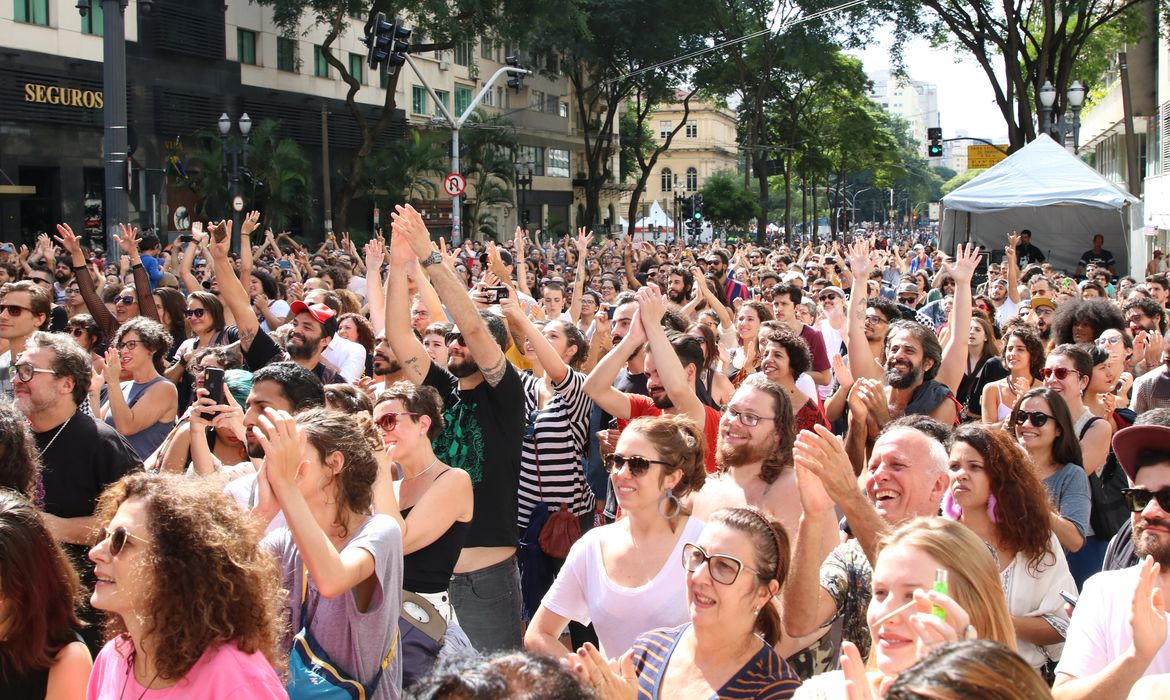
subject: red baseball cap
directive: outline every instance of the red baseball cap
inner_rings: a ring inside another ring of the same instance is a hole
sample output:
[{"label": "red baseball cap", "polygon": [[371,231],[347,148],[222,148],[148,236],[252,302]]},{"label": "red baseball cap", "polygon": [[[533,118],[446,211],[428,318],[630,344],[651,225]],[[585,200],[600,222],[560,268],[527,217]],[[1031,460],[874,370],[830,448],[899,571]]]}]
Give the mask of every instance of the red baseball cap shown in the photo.
[{"label": "red baseball cap", "polygon": [[309,313],[315,320],[322,324],[324,335],[332,336],[336,333],[337,327],[336,314],[331,308],[324,304],[315,304],[311,306],[302,301],[295,301],[290,306],[291,312],[295,315],[305,312]]}]

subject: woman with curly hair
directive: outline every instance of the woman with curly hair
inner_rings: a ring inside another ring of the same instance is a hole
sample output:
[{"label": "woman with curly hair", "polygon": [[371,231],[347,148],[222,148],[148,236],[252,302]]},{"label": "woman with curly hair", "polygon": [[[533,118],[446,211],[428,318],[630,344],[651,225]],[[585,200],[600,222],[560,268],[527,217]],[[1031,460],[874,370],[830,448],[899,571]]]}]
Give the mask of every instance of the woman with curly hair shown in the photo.
[{"label": "woman with curly hair", "polygon": [[1076,586],[1058,539],[1051,529],[1051,510],[1043,485],[1032,470],[1027,456],[1007,432],[974,423],[957,428],[952,438],[949,465],[951,484],[943,499],[944,515],[963,523],[995,550],[1019,652],[1029,665],[1039,670],[1050,662],[1059,660],[1068,619],[1059,590],[1075,591]]},{"label": "woman with curly hair", "polygon": [[274,668],[285,665],[279,643],[284,602],[276,561],[260,547],[260,530],[255,521],[220,490],[179,476],[133,474],[108,487],[99,500],[95,519],[101,524],[97,543],[90,551],[97,580],[91,600],[94,607],[107,613],[107,642],[97,657],[85,697],[95,700],[142,697],[153,690],[167,689],[167,698],[281,698],[287,696]]},{"label": "woman with curly hair", "polygon": [[[144,318],[134,318],[121,325],[117,330],[112,347],[106,352],[104,378],[107,388],[107,402],[103,405],[99,404],[96,388],[91,386],[91,406],[101,405],[100,418],[123,435],[141,459],[145,460],[162,444],[174,426],[177,414],[178,396],[176,387],[163,376],[162,357],[171,344],[171,336],[159,322]],[[124,376],[130,381],[121,381]]]},{"label": "woman with curly hair", "polygon": [[[83,626],[77,615],[82,590],[76,573],[60,546],[47,530],[37,509],[26,497],[0,488],[0,648],[0,697],[24,699],[69,700],[83,696],[92,665],[90,654],[76,631]],[[0,463],[11,460],[14,456],[0,454]]]},{"label": "woman with curly hair", "polygon": [[1009,373],[1007,377],[991,382],[984,387],[981,398],[982,420],[985,424],[1000,425],[1007,420],[1023,394],[1041,384],[1039,377],[1045,361],[1044,346],[1034,330],[1024,323],[1008,324],[1003,337],[1001,358],[1003,366]]},{"label": "woman with curly hair", "polygon": [[774,331],[761,340],[761,356],[760,371],[769,379],[783,387],[788,393],[791,406],[795,407],[796,431],[811,430],[818,424],[830,427],[827,419],[816,395],[810,396],[801,391],[797,385],[797,378],[811,369],[811,354],[804,339],[786,330]]},{"label": "woman with curly hair", "polygon": [[1087,299],[1083,300],[1071,300],[1058,305],[1052,321],[1052,336],[1055,345],[1070,343],[1092,343],[1106,330],[1112,328],[1123,331],[1126,329],[1126,323],[1121,311],[1116,304],[1107,299]]},{"label": "woman with curly hair", "polygon": [[375,341],[375,335],[373,327],[368,319],[359,313],[346,313],[339,316],[337,334],[349,341],[356,343],[365,349],[364,376],[373,376],[373,360]]},{"label": "woman with curly hair", "polygon": [[381,470],[365,424],[346,414],[326,409],[311,409],[294,416],[266,407],[260,416],[258,440],[265,454],[258,482],[258,502],[255,510],[267,524],[280,510],[288,525],[276,529],[265,538],[264,545],[277,555],[295,638],[285,640],[285,649],[291,649],[289,696],[295,700],[306,696],[316,682],[306,677],[305,669],[320,662],[337,671],[337,685],[355,690],[359,684],[370,700],[387,700],[400,696],[402,679],[401,658],[398,653],[398,621],[402,601],[403,557],[402,527],[392,515],[374,513],[373,488]]},{"label": "woman with curly hair", "polygon": [[0,487],[14,491],[39,502],[43,499],[43,493],[37,493],[38,480],[41,463],[35,441],[30,431],[27,417],[10,401],[0,401]]}]

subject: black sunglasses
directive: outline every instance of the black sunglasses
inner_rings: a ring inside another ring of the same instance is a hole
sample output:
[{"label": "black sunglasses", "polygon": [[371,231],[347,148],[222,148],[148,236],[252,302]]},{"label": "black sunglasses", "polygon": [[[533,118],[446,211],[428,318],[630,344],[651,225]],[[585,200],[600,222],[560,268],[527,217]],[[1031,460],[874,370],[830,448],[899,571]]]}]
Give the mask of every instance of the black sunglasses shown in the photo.
[{"label": "black sunglasses", "polygon": [[74,337],[81,337],[88,334],[88,332],[85,328],[79,327],[72,327],[65,330]]},{"label": "black sunglasses", "polygon": [[418,413],[410,412],[389,412],[374,420],[375,424],[381,429],[385,431],[391,431],[395,429],[400,416],[418,416]]},{"label": "black sunglasses", "polygon": [[445,344],[449,345],[453,342],[455,342],[462,346],[467,346],[463,339],[462,333],[458,332],[448,332],[445,336]]},{"label": "black sunglasses", "polygon": [[115,303],[124,305],[128,306],[136,303],[136,299],[131,296],[120,296],[115,299]]},{"label": "black sunglasses", "polygon": [[1021,426],[1026,423],[1030,423],[1037,428],[1041,428],[1045,426],[1050,419],[1055,419],[1055,417],[1040,411],[1021,411],[1018,412],[1018,419],[1016,423],[1017,427]]},{"label": "black sunglasses", "polygon": [[1156,492],[1152,492],[1143,488],[1130,488],[1121,490],[1129,510],[1135,513],[1141,513],[1152,500],[1157,500],[1159,506],[1162,510],[1170,512],[1170,488],[1164,488]]},{"label": "black sunglasses", "polygon": [[123,527],[118,527],[111,531],[107,531],[104,527],[98,530],[97,545],[109,538],[110,544],[110,552],[111,556],[118,556],[124,548],[128,539],[133,539],[145,544],[149,544],[149,540],[137,536],[130,533]]},{"label": "black sunglasses", "polygon": [[669,462],[648,459],[640,456],[630,456],[628,457],[614,453],[608,456],[605,461],[608,470],[612,473],[620,472],[623,466],[628,466],[630,474],[635,477],[641,477],[647,473],[651,464],[669,465]]},{"label": "black sunglasses", "polygon": [[184,313],[187,318],[203,318],[205,314],[206,310],[202,308],[194,308],[190,309],[186,309]]}]

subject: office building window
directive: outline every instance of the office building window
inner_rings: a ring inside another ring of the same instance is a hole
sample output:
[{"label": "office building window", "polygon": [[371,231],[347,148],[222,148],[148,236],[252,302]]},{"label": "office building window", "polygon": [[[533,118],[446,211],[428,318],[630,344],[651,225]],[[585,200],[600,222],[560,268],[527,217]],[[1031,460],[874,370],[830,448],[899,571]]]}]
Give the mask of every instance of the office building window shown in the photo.
[{"label": "office building window", "polygon": [[690,122],[685,126],[686,134],[686,138],[697,138],[698,134],[698,128],[697,123]]},{"label": "office building window", "polygon": [[[450,102],[450,91],[440,91],[436,90],[435,94],[444,107],[450,110],[451,103]],[[442,116],[442,112],[436,104],[434,111],[435,116]]]},{"label": "office building window", "polygon": [[541,176],[545,175],[545,147],[521,146],[517,150],[518,155],[517,159],[519,162],[530,163],[533,168],[533,175]]},{"label": "office building window", "polygon": [[329,65],[326,60],[324,51],[320,45],[314,47],[314,76],[322,78],[329,78]]},{"label": "office building window", "polygon": [[471,64],[473,55],[473,42],[469,41],[465,41],[456,43],[454,49],[454,60],[457,65],[463,66],[467,66]]},{"label": "office building window", "polygon": [[529,89],[529,109],[536,111],[544,111],[545,93],[539,90]]},{"label": "office building window", "polygon": [[242,64],[253,65],[257,65],[256,56],[256,47],[257,37],[256,32],[247,29],[237,28],[237,60]]},{"label": "office building window", "polygon": [[698,190],[698,178],[697,169],[693,167],[687,169],[686,174],[686,188],[688,192],[694,192]]},{"label": "office building window", "polygon": [[278,70],[288,72],[298,72],[297,49],[297,40],[284,37],[277,37],[277,66]]},{"label": "office building window", "polygon": [[485,92],[485,93],[481,103],[482,105],[490,107],[496,106],[495,91],[493,90],[489,90]]},{"label": "office building window", "polygon": [[[82,17],[82,33],[98,36],[103,36],[104,18],[104,13],[102,5],[98,1],[90,4],[90,9],[86,16]],[[17,0],[19,5],[21,0]]]},{"label": "office building window", "polygon": [[482,39],[480,44],[481,52],[481,58],[488,60],[493,60],[494,54],[494,46],[491,40],[487,39]]},{"label": "office building window", "polygon": [[662,140],[668,137],[673,128],[672,121],[670,120],[661,120],[660,123],[660,128],[659,135]]},{"label": "office building window", "polygon": [[548,169],[547,174],[552,177],[560,177],[565,178],[569,177],[570,171],[570,158],[568,150],[558,149],[548,149]]},{"label": "office building window", "polygon": [[49,0],[15,0],[15,21],[20,22],[45,26],[49,26]]},{"label": "office building window", "polygon": [[359,83],[363,83],[364,71],[364,56],[360,54],[350,53],[349,56],[349,72]]},{"label": "office building window", "polygon": [[670,168],[663,168],[660,177],[660,188],[662,192],[672,192],[674,183],[673,173]]},{"label": "office building window", "polygon": [[427,114],[427,100],[428,96],[424,87],[415,84],[412,88],[412,96],[411,109],[412,113],[423,115]]},{"label": "office building window", "polygon": [[561,118],[568,118],[569,116],[568,106],[567,102],[563,101],[559,101],[558,108],[558,113]]},{"label": "office building window", "polygon": [[472,90],[470,87],[456,85],[454,89],[455,111],[457,115],[462,115],[470,105],[473,97]]}]

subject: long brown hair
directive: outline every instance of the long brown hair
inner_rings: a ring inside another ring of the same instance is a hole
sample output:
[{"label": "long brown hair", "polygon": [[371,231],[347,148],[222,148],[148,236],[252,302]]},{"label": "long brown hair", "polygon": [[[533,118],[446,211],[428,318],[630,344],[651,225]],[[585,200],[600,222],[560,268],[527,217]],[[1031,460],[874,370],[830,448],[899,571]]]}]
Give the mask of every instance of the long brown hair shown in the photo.
[{"label": "long brown hair", "polygon": [[996,534],[1001,548],[1024,554],[1028,561],[1028,569],[1034,573],[1044,568],[1046,558],[1049,565],[1056,563],[1050,545],[1052,532],[1049,515],[1051,508],[1046,496],[1046,488],[1030,467],[1030,459],[1008,432],[992,429],[982,424],[965,424],[956,429],[950,444],[961,443],[968,444],[984,458],[983,468],[988,477],[990,493],[996,498],[995,515]]},{"label": "long brown hair", "polygon": [[[175,475],[137,473],[127,476],[107,488],[99,499],[95,515],[98,523],[107,526],[121,504],[131,499],[141,499],[147,514],[148,545],[144,544],[148,586],[144,614],[144,634],[154,638],[156,651],[155,665],[160,678],[175,681],[186,675],[209,647],[232,641],[245,655],[260,651],[271,665],[280,670],[287,662],[287,650],[280,649],[286,603],[276,559],[260,547],[261,525],[220,489]],[[126,636],[127,628],[120,615],[108,615],[106,625],[107,637]]]},{"label": "long brown hair", "polygon": [[885,700],[966,700],[973,697],[982,700],[1051,700],[1052,694],[1041,676],[1017,654],[1000,644],[985,640],[963,640],[936,647],[912,666],[899,674],[885,695]]},{"label": "long brown hair", "polygon": [[0,595],[4,597],[9,626],[7,635],[0,643],[0,670],[18,677],[35,670],[50,668],[61,648],[76,640],[75,631],[84,626],[75,614],[81,602],[82,589],[76,573],[60,546],[47,530],[36,507],[25,497],[7,489],[0,489],[0,577]]}]

